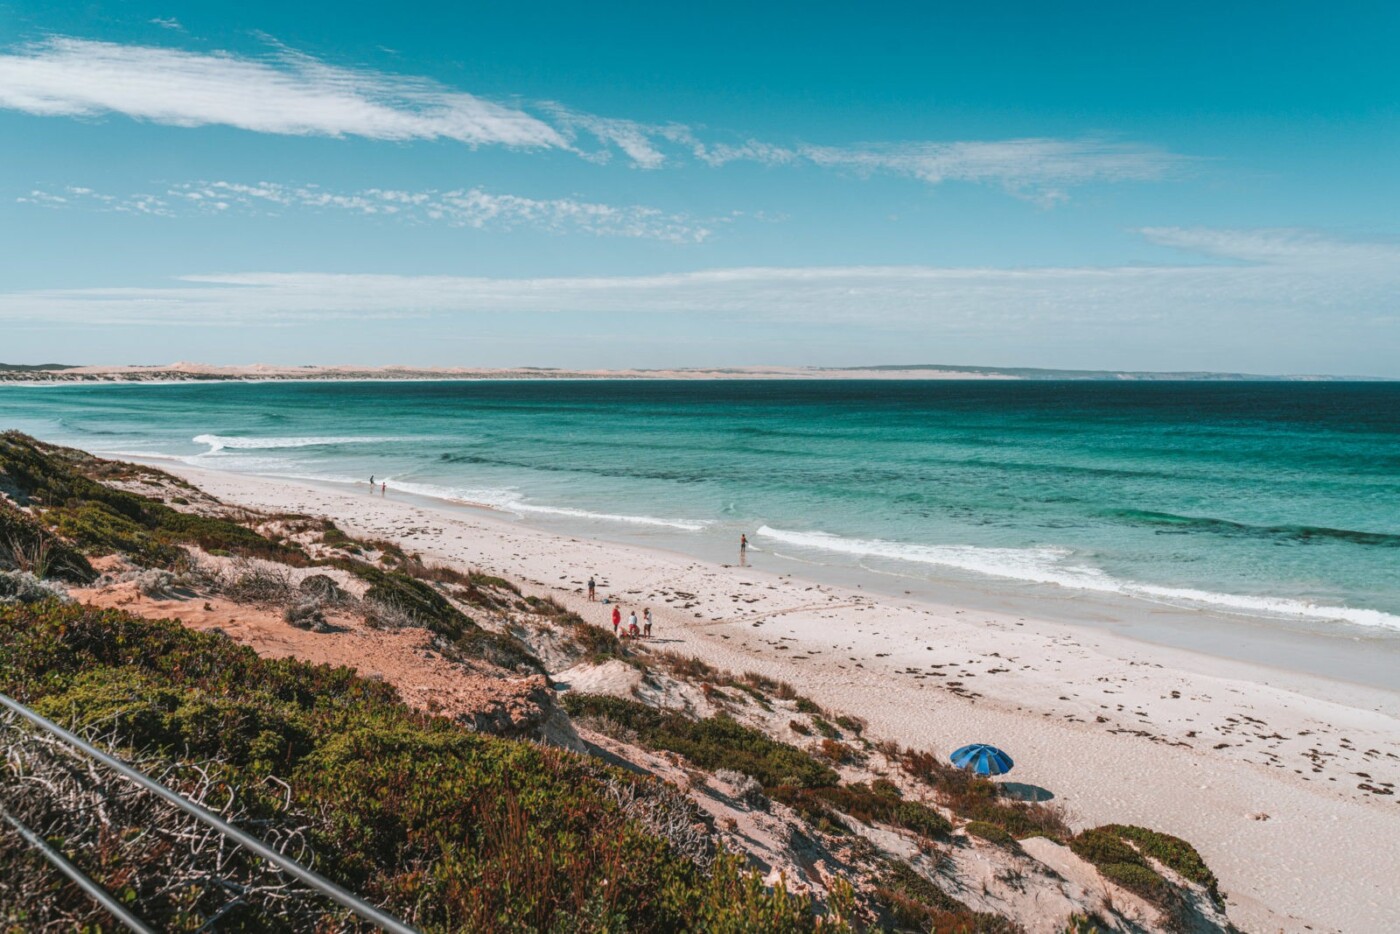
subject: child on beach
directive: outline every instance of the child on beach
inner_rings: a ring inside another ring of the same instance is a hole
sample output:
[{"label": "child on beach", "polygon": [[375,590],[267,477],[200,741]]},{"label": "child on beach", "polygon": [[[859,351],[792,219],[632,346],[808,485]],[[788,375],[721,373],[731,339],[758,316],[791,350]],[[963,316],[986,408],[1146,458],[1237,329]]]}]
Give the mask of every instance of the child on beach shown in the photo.
[{"label": "child on beach", "polygon": [[615,637],[619,636],[619,629],[621,622],[621,614],[620,607],[615,605],[613,609],[611,619]]},{"label": "child on beach", "polygon": [[634,609],[629,615],[628,635],[633,638],[638,637],[640,633],[637,616]]},{"label": "child on beach", "polygon": [[644,617],[643,630],[645,637],[650,638],[652,634],[652,615],[649,607],[644,610]]}]

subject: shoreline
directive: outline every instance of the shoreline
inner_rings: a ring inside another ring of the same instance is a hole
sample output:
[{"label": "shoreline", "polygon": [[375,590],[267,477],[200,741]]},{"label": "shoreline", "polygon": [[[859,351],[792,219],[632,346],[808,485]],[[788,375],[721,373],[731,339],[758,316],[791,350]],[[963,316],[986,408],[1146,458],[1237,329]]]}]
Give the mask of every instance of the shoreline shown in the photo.
[{"label": "shoreline", "polygon": [[[1202,663],[1239,664],[1257,675],[1256,680],[1321,697],[1354,692],[1357,702],[1400,717],[1400,631],[1346,621],[1327,623],[1282,615],[1268,616],[1220,607],[1182,605],[1135,595],[1103,592],[944,568],[921,574],[900,574],[850,562],[816,562],[784,553],[763,540],[750,543],[750,554],[774,571],[798,578],[820,578],[823,582],[897,602],[914,603],[945,612],[957,609],[1026,618],[1123,641],[1128,646],[1148,646],[1201,658]],[[509,506],[438,496],[418,490],[395,489],[391,479],[389,495],[427,509],[472,515],[556,537],[575,538],[663,553],[678,561],[702,561],[726,567],[728,558],[709,540],[699,539],[672,523],[612,524],[603,517],[575,516],[561,510],[539,514],[514,512]],[[360,495],[351,484],[336,479],[230,471],[190,463],[187,457],[119,451],[98,456],[135,461],[168,470],[266,479],[351,495]]]},{"label": "shoreline", "polygon": [[[1244,930],[1380,930],[1400,926],[1400,903],[1390,881],[1400,873],[1400,856],[1393,844],[1400,822],[1396,798],[1363,790],[1400,783],[1400,734],[1394,690],[1344,684],[1137,640],[1102,628],[834,585],[778,570],[720,564],[661,549],[554,533],[477,509],[394,494],[385,498],[323,485],[163,463],[164,468],[234,504],[328,516],[352,533],[397,540],[428,557],[502,573],[600,623],[606,611],[587,602],[582,585],[592,573],[601,593],[652,608],[663,646],[737,672],[754,671],[793,682],[821,704],[869,719],[871,733],[944,754],[962,742],[987,741],[1006,747],[1017,760],[1017,781],[1053,795],[1079,827],[1123,819],[1182,836],[1200,848],[1230,896],[1231,916]],[[1340,838],[1368,858],[1362,864],[1306,842]]]}]

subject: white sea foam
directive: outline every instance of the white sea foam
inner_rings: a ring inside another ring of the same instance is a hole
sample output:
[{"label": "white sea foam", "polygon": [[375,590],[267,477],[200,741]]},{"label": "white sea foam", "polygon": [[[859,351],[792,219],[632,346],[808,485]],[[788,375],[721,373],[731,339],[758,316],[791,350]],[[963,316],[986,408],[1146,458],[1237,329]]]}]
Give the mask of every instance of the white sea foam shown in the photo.
[{"label": "white sea foam", "polygon": [[386,478],[385,482],[390,489],[467,505],[482,506],[511,513],[553,515],[589,520],[672,528],[687,531],[700,531],[710,523],[697,520],[674,519],[640,515],[603,513],[562,506],[550,506],[524,501],[515,490],[489,489],[464,489],[417,483]]},{"label": "white sea foam", "polygon": [[758,529],[757,534],[792,546],[850,555],[945,567],[999,578],[1059,586],[1069,589],[1107,593],[1173,604],[1267,616],[1299,618],[1400,630],[1400,616],[1367,609],[1321,605],[1295,599],[1218,593],[1196,589],[1167,587],[1117,579],[1097,568],[1066,563],[1072,552],[1059,548],[1002,548],[916,544],[873,539],[846,538],[822,532],[798,532],[775,529],[765,525]]},{"label": "white sea foam", "polygon": [[226,449],[239,450],[253,450],[295,448],[336,445],[379,443],[400,440],[386,437],[362,437],[350,436],[274,438],[262,437],[235,437],[210,434],[201,434],[192,439],[195,443],[207,445],[210,449],[204,454],[214,454]]}]

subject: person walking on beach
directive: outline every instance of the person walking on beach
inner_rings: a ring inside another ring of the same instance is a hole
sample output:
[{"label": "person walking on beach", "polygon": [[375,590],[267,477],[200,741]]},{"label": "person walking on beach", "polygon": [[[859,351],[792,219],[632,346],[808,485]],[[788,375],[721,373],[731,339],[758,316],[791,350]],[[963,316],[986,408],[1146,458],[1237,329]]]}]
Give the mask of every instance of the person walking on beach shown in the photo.
[{"label": "person walking on beach", "polygon": [[746,558],[748,543],[746,533],[741,533],[740,546],[739,545],[740,563],[743,566],[746,562]]},{"label": "person walking on beach", "polygon": [[369,482],[371,493],[374,491],[375,483],[374,475],[370,475]]},{"label": "person walking on beach", "polygon": [[628,635],[635,639],[640,633],[637,616],[634,609],[629,615]]},{"label": "person walking on beach", "polygon": [[381,496],[386,496],[387,492],[387,481],[381,483]]},{"label": "person walking on beach", "polygon": [[653,622],[650,608],[649,607],[644,610],[643,619],[644,619],[643,630],[645,637],[650,638],[652,633],[652,628]]},{"label": "person walking on beach", "polygon": [[587,584],[588,600],[591,602],[596,600],[596,582],[592,575],[590,575]]},{"label": "person walking on beach", "polygon": [[611,619],[615,637],[619,636],[619,629],[621,622],[621,614],[620,607],[615,605],[612,611],[612,615]]}]

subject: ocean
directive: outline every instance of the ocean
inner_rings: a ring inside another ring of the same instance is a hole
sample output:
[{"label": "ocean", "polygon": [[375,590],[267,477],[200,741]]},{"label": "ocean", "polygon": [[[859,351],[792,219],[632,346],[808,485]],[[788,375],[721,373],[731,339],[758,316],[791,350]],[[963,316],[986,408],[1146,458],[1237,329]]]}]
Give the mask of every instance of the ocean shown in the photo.
[{"label": "ocean", "polygon": [[983,381],[531,381],[453,382],[281,382],[0,386],[0,426],[105,455],[181,461],[200,467],[364,487],[371,474],[398,494],[480,505],[562,532],[664,547],[702,557],[736,557],[739,534],[748,534],[754,557],[773,554],[819,577],[822,567],[930,588],[954,583],[1085,593],[1337,632],[1400,635],[1400,383]]}]

